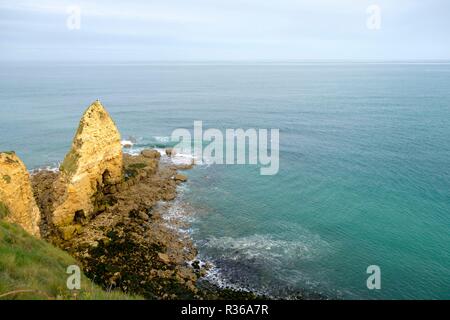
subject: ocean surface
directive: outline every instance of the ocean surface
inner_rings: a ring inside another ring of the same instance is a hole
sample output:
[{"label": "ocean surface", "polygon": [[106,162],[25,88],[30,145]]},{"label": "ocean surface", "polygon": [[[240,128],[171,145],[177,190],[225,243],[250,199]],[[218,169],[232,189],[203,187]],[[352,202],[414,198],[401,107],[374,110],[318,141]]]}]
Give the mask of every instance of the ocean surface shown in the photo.
[{"label": "ocean surface", "polygon": [[[0,149],[16,151],[30,169],[57,166],[67,152],[83,111],[98,97],[114,118],[124,139],[136,139],[134,150],[154,146],[164,149],[173,130],[177,128],[192,129],[194,120],[203,120],[203,128],[280,128],[280,170],[276,176],[261,176],[257,165],[199,165],[187,173],[190,179],[180,190],[182,202],[189,205],[192,223],[190,232],[198,247],[200,258],[215,263],[209,278],[223,285],[250,289],[280,297],[293,297],[299,294],[347,299],[369,299],[450,298],[450,63],[299,63],[123,63],[111,64],[75,63],[1,63],[0,70]],[[381,290],[369,290],[366,285],[368,265],[378,265],[381,269]]]}]

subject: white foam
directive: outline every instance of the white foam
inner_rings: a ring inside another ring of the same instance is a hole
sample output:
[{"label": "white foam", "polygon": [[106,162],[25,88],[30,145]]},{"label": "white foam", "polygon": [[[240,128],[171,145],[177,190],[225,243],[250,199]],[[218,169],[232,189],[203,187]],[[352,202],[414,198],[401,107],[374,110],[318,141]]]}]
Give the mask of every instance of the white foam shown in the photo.
[{"label": "white foam", "polygon": [[175,165],[189,165],[193,163],[198,166],[199,164],[196,157],[190,154],[178,153],[170,157],[166,154],[165,148],[160,148],[140,147],[136,147],[133,145],[132,147],[123,149],[124,153],[134,156],[139,155],[142,151],[146,149],[150,149],[155,150],[159,152],[161,156],[161,160],[165,162],[169,162]]},{"label": "white foam", "polygon": [[189,165],[196,161],[197,159],[196,157],[190,154],[188,154],[176,153],[175,155],[171,157],[171,160],[173,164],[180,165]]},{"label": "white foam", "polygon": [[[259,234],[239,238],[225,237],[211,237],[205,241],[200,241],[198,246],[204,260],[209,261],[212,267],[205,276],[206,280],[220,287],[250,292],[271,297],[295,298],[298,286],[314,292],[318,292],[319,283],[311,280],[307,274],[295,268],[295,261],[313,260],[327,251],[328,244],[318,237],[312,236],[309,232],[308,237],[300,237],[300,239],[290,240],[278,239],[271,235]],[[263,267],[264,272],[273,272],[273,278],[260,282],[258,276],[253,271]]]},{"label": "white foam", "polygon": [[[256,292],[258,291],[254,289],[250,289],[232,282],[225,278],[220,268],[217,267],[214,263],[210,262],[207,263],[210,267],[205,276],[203,278],[209,282],[214,284],[220,288],[228,288],[237,291],[251,292],[252,291]],[[206,265],[205,264],[202,260],[198,259],[197,260],[201,261],[201,265]],[[263,292],[258,292],[261,293]]]},{"label": "white foam", "polygon": [[145,148],[126,148],[122,151],[125,153],[130,155],[135,156],[139,155]]},{"label": "white foam", "polygon": [[167,136],[155,136],[153,137],[157,142],[162,143],[167,143],[171,141],[171,137]]},{"label": "white foam", "polygon": [[132,148],[134,146],[134,142],[133,142],[130,140],[122,140],[121,143],[122,147],[127,148]]},{"label": "white foam", "polygon": [[33,174],[38,173],[43,171],[47,171],[51,172],[56,173],[60,171],[60,163],[59,163],[55,165],[50,165],[44,166],[30,170],[29,169],[30,174]]},{"label": "white foam", "polygon": [[191,154],[187,153],[179,153],[175,152],[175,154],[170,157],[166,154],[165,148],[152,148],[157,151],[161,154],[161,156],[163,161],[170,162],[175,165],[191,165],[193,162],[196,166],[200,164],[198,160],[198,158]]},{"label": "white foam", "polygon": [[153,148],[153,150],[155,150],[159,152],[161,156],[166,156],[165,149],[163,148]]},{"label": "white foam", "polygon": [[226,258],[237,259],[244,257],[249,259],[256,258],[274,260],[278,261],[283,258],[308,259],[314,258],[326,245],[324,241],[317,237],[313,237],[308,239],[305,237],[299,240],[286,240],[276,239],[270,235],[255,234],[250,236],[238,238],[226,237],[215,238],[210,236],[203,244],[206,248],[212,248],[221,250],[224,255],[230,255]]},{"label": "white foam", "polygon": [[194,220],[193,218],[182,205],[175,203],[168,208],[163,215],[163,219],[169,222],[181,222],[191,224]]}]

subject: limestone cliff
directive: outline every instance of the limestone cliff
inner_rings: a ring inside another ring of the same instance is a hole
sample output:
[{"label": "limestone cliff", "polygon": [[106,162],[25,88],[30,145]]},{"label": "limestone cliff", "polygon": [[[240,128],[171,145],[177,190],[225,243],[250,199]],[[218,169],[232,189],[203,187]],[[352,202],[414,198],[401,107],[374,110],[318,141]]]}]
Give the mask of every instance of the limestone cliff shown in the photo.
[{"label": "limestone cliff", "polygon": [[39,222],[40,224],[40,213],[34,198],[30,182],[30,176],[24,164],[14,152],[0,152],[0,218],[4,218],[6,221],[18,224],[31,234],[40,238]]},{"label": "limestone cliff", "polygon": [[107,185],[119,183],[123,176],[123,159],[120,135],[113,121],[100,102],[96,101],[84,113],[74,138],[70,152],[66,156],[60,168],[61,173],[60,177],[55,183],[55,190],[62,190],[53,212],[53,223],[57,226],[63,228],[73,223],[75,220],[89,218],[94,210],[94,199],[96,194]]}]

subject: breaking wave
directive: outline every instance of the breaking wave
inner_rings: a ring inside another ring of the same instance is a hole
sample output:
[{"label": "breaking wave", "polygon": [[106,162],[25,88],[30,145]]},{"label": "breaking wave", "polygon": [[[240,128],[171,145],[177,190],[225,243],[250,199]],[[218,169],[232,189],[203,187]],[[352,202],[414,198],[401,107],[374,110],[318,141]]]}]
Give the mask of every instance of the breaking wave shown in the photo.
[{"label": "breaking wave", "polygon": [[257,234],[240,238],[224,237],[210,237],[205,240],[200,240],[197,244],[201,252],[200,259],[206,261],[211,262],[213,266],[205,278],[207,280],[222,288],[228,288],[245,291],[249,291],[275,298],[279,297],[288,299],[301,297],[308,298],[323,298],[327,295],[320,288],[320,284],[311,280],[307,272],[302,272],[297,262],[314,261],[327,250],[327,243],[318,237],[309,235],[299,240],[288,240],[278,239],[270,235]]}]

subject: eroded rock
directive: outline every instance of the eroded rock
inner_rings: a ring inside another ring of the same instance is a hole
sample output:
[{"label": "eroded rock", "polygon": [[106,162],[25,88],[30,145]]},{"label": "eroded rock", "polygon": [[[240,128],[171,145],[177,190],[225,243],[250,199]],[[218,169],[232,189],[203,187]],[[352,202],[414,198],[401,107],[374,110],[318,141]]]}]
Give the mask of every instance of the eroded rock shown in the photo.
[{"label": "eroded rock", "polygon": [[102,188],[122,182],[123,176],[123,158],[120,134],[111,118],[100,102],[96,101],[84,113],[72,143],[72,148],[66,156],[60,168],[61,173],[55,184],[54,190],[62,190],[55,205],[53,215],[53,223],[62,229],[74,223],[76,215],[88,220],[94,211],[95,196]]},{"label": "eroded rock", "polygon": [[148,149],[141,151],[141,155],[147,158],[154,159],[160,159],[161,155],[157,150]]},{"label": "eroded rock", "polygon": [[18,224],[31,234],[40,238],[39,222],[40,224],[40,213],[33,196],[30,180],[30,176],[24,164],[14,152],[0,152],[0,217],[9,222]]},{"label": "eroded rock", "polygon": [[186,182],[187,180],[187,176],[186,176],[182,174],[176,174],[174,178],[175,181],[180,182]]}]

